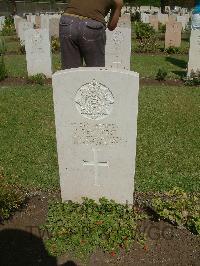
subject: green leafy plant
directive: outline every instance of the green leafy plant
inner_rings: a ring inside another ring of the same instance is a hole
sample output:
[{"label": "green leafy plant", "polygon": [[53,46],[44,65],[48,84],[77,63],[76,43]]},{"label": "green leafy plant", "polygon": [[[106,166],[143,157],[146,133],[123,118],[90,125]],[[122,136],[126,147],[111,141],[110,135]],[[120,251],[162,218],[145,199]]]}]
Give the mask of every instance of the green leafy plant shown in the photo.
[{"label": "green leafy plant", "polygon": [[159,22],[158,27],[159,32],[164,33],[166,32],[166,25]]},{"label": "green leafy plant", "polygon": [[28,77],[27,82],[33,84],[35,84],[44,85],[46,80],[46,76],[42,73],[38,73],[38,74],[31,76]]},{"label": "green leafy plant", "polygon": [[187,228],[191,231],[196,234],[200,234],[200,195],[196,195],[188,194],[181,189],[179,188],[174,188],[174,189],[170,191],[163,197],[158,197],[153,199],[152,202],[152,207],[153,209],[160,217],[169,221],[174,225],[183,226]]},{"label": "green leafy plant", "polygon": [[179,52],[179,48],[177,47],[171,46],[165,49],[166,54],[167,53],[170,54],[177,54]]},{"label": "green leafy plant", "polygon": [[0,33],[0,35],[5,36],[9,36],[14,34],[15,32],[14,21],[13,17],[9,16],[5,18],[5,22],[2,30]]},{"label": "green leafy plant", "polygon": [[60,44],[59,39],[55,38],[52,37],[51,43],[51,47],[52,53],[58,52],[60,49]]},{"label": "green leafy plant", "polygon": [[156,75],[156,79],[159,81],[164,81],[166,79],[167,75],[167,71],[165,69],[161,68],[160,67]]},{"label": "green leafy plant", "polygon": [[122,248],[129,250],[134,241],[142,242],[144,239],[143,235],[137,230],[137,222],[145,217],[127,206],[121,205],[103,198],[99,199],[99,203],[97,203],[93,200],[87,198],[83,198],[82,204],[76,203],[69,201],[65,203],[52,203],[49,207],[48,215],[46,223],[42,228],[49,232],[50,236],[46,243],[48,249],[51,254],[60,255],[66,252],[72,252],[81,257],[86,257],[97,248],[101,248],[104,251],[116,253]]},{"label": "green leafy plant", "polygon": [[189,76],[184,79],[185,84],[190,86],[199,85],[200,85],[200,71],[197,71],[195,72],[192,70]]},{"label": "green leafy plant", "polygon": [[22,187],[16,186],[17,185],[12,185],[8,184],[4,179],[6,178],[1,174],[0,175],[0,221],[2,221],[9,218],[13,213],[15,211],[24,203],[26,199],[26,195],[25,192]]},{"label": "green leafy plant", "polygon": [[163,51],[168,54],[188,54],[189,50],[189,48],[187,47],[177,47],[171,46],[169,47],[164,49]]},{"label": "green leafy plant", "polygon": [[146,39],[150,38],[155,35],[155,31],[149,24],[141,22],[135,22],[134,27],[135,25],[135,29],[136,39],[137,39],[141,41],[146,40]]},{"label": "green leafy plant", "polygon": [[141,22],[135,22],[134,25],[135,29],[135,33],[138,44],[138,46],[136,49],[137,52],[154,52],[158,50],[159,50],[158,38],[156,33],[154,29],[148,24]]}]

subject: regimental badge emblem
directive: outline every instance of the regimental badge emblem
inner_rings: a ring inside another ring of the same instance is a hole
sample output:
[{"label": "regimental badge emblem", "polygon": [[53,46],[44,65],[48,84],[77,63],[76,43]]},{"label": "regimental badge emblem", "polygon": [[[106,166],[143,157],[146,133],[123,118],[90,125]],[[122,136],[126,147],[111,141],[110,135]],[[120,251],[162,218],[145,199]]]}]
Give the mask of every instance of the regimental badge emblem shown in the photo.
[{"label": "regimental badge emblem", "polygon": [[114,98],[112,92],[105,86],[94,79],[92,82],[83,85],[77,92],[75,98],[75,104],[78,111],[81,115],[89,119],[95,120],[99,120],[103,119],[109,115],[112,111],[114,103]]}]

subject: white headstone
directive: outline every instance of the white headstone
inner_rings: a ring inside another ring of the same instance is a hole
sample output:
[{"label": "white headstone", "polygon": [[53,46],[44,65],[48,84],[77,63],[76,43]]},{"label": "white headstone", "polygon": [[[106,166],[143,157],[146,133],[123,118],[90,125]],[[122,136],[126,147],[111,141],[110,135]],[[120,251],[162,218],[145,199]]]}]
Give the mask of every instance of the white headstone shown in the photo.
[{"label": "white headstone", "polygon": [[0,30],[1,32],[3,28],[5,23],[5,16],[0,16]]},{"label": "white headstone", "polygon": [[158,15],[151,15],[149,19],[150,26],[151,25],[154,29],[156,31],[158,31]]},{"label": "white headstone", "polygon": [[195,72],[200,71],[200,30],[195,29],[197,30],[191,30],[190,45],[189,55],[188,70],[188,74],[189,76],[192,70]]},{"label": "white headstone", "polygon": [[23,16],[27,18],[25,19],[29,22],[31,22],[31,18],[32,14],[30,13],[25,15],[24,13]]},{"label": "white headstone", "polygon": [[189,21],[188,22],[188,17],[184,15],[182,16],[177,15],[177,22],[181,22],[182,26],[182,29],[185,30],[187,25]]},{"label": "white headstone", "polygon": [[170,23],[166,23],[165,41],[165,48],[172,47],[170,46],[176,47],[180,47],[181,45],[181,34],[182,26],[180,22],[168,22]]},{"label": "white headstone", "polygon": [[151,7],[149,6],[140,6],[140,10],[141,12],[150,11],[151,9]]},{"label": "white headstone", "polygon": [[165,12],[169,13],[171,10],[170,6],[165,6]]},{"label": "white headstone", "polygon": [[50,36],[53,36],[58,38],[59,36],[59,23],[60,17],[58,16],[54,16],[50,18],[49,21],[49,28]]},{"label": "white headstone", "polygon": [[14,23],[17,35],[19,38],[19,23],[23,21],[26,22],[26,20],[21,17],[17,15],[15,15],[14,18]]},{"label": "white headstone", "polygon": [[169,21],[167,22],[172,23],[173,23],[177,21],[177,14],[170,14],[169,17]]},{"label": "white headstone", "polygon": [[34,25],[36,23],[35,18],[36,20],[36,15],[31,15],[30,19],[30,23],[31,21]]},{"label": "white headstone", "polygon": [[127,13],[126,12],[127,8],[124,6],[123,6],[121,10],[121,14]]},{"label": "white headstone", "polygon": [[169,18],[168,14],[164,14],[160,13],[158,15],[158,21],[163,24],[165,25],[169,20]]},{"label": "white headstone", "polygon": [[151,6],[151,13],[155,13],[153,12],[158,13],[160,12],[160,8],[159,7],[155,7]]},{"label": "white headstone", "polygon": [[18,29],[18,33],[20,40],[21,45],[25,45],[25,34],[27,30],[32,29],[33,29],[33,25],[34,26],[32,22],[28,22],[25,20],[21,21],[19,21]]},{"label": "white headstone", "polygon": [[144,23],[149,23],[150,14],[142,13],[141,14],[141,21]]},{"label": "white headstone", "polygon": [[174,9],[175,12],[177,13],[181,12],[181,7],[177,6],[175,6]]},{"label": "white headstone", "polygon": [[50,41],[49,32],[45,29],[30,29],[32,30],[27,30],[25,34],[25,47],[26,51],[27,71],[29,76],[35,75],[41,73],[45,74],[47,78],[52,76],[51,56],[51,52]]},{"label": "white headstone", "polygon": [[116,201],[123,204],[127,203],[133,204],[134,180],[136,145],[138,102],[139,78],[137,73],[127,71],[101,68],[80,68],[61,71],[54,74],[52,78],[55,117],[58,158],[62,200],[71,200],[80,202],[82,197],[87,197],[97,200],[101,197],[105,197]]},{"label": "white headstone", "polygon": [[105,66],[108,67],[123,69],[130,70],[131,45],[131,27],[130,20],[126,19],[128,20],[119,21],[118,27],[113,31],[111,31],[107,30],[106,32],[107,38],[105,52]]},{"label": "white headstone", "polygon": [[42,14],[41,14],[40,18],[41,16],[41,29],[47,29],[49,32],[49,15],[45,14],[46,15]]}]

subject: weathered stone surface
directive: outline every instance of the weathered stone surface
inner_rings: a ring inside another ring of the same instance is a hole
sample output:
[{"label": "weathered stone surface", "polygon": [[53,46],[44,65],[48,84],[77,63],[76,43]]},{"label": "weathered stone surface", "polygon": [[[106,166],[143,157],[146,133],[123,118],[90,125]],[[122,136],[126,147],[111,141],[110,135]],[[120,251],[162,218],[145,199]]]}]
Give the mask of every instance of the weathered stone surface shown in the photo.
[{"label": "weathered stone surface", "polygon": [[105,52],[105,66],[114,68],[130,70],[130,66],[131,46],[131,27],[130,20],[127,19],[127,16],[126,19],[123,19],[123,21],[119,22],[120,27],[119,25],[114,31],[111,31],[107,30],[106,32],[107,38]]},{"label": "weathered stone surface", "polygon": [[185,30],[189,21],[187,16],[183,16],[185,15],[181,16],[177,16],[177,22],[180,22],[182,25],[182,29]]},{"label": "weathered stone surface", "polygon": [[49,32],[45,29],[30,29],[32,30],[27,30],[25,34],[25,47],[26,51],[27,71],[29,76],[35,75],[39,73],[43,73],[47,77],[51,77],[52,73],[51,58],[51,52],[50,41]]},{"label": "weathered stone surface", "polygon": [[59,36],[59,23],[60,17],[58,16],[52,16],[49,20],[49,28],[50,36],[53,36],[58,38]]},{"label": "weathered stone surface", "polygon": [[41,22],[41,29],[47,29],[49,32],[49,15],[45,14],[41,14],[40,16]]},{"label": "weathered stone surface", "polygon": [[5,16],[0,16],[0,32],[3,28],[5,23]]},{"label": "weathered stone surface", "polygon": [[158,21],[163,24],[165,25],[169,20],[169,18],[168,14],[164,14],[160,13],[158,15]]},{"label": "weathered stone surface", "polygon": [[181,38],[182,24],[179,22],[174,22],[172,23],[167,23],[166,25],[165,42],[165,48],[167,48],[171,46],[176,47],[180,47],[181,43]]},{"label": "weathered stone surface", "polygon": [[193,30],[191,31],[190,44],[189,56],[188,69],[188,75],[190,75],[192,70],[195,72],[200,71],[200,30]]},{"label": "weathered stone surface", "polygon": [[149,23],[150,14],[142,13],[141,14],[141,21],[144,23]]},{"label": "weathered stone surface", "polygon": [[41,17],[38,15],[36,15],[35,20],[35,26],[37,29],[41,28]]},{"label": "weathered stone surface", "polygon": [[137,73],[122,70],[99,68],[81,68],[59,71],[53,75],[53,88],[56,129],[57,144],[61,191],[63,201],[69,200],[80,201],[82,197],[88,197],[97,200],[101,197],[112,199],[120,203],[127,203],[132,204],[133,200],[135,162],[137,123],[138,101],[139,78]]},{"label": "weathered stone surface", "polygon": [[158,31],[158,16],[156,15],[152,15],[149,17],[149,21],[150,25],[154,28],[154,30]]},{"label": "weathered stone surface", "polygon": [[25,45],[25,34],[27,30],[32,29],[33,29],[33,25],[34,26],[32,22],[29,22],[25,20],[21,20],[23,21],[19,21],[18,28],[18,33],[20,40],[21,45]]}]

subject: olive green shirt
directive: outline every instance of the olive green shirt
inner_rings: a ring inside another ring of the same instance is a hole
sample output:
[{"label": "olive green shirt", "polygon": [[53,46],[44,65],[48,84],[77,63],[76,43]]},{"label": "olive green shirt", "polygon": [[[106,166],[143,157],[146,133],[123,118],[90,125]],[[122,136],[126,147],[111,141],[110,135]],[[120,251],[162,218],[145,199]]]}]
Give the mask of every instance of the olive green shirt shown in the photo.
[{"label": "olive green shirt", "polygon": [[65,12],[71,14],[73,14],[81,16],[90,18],[94,20],[99,21],[105,24],[105,18],[114,5],[114,0],[70,0],[70,1]]}]

